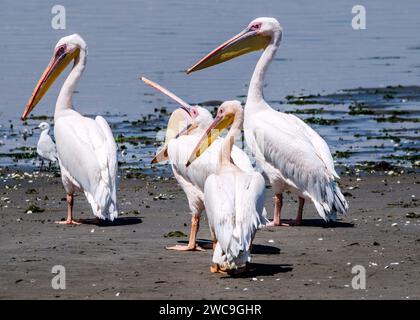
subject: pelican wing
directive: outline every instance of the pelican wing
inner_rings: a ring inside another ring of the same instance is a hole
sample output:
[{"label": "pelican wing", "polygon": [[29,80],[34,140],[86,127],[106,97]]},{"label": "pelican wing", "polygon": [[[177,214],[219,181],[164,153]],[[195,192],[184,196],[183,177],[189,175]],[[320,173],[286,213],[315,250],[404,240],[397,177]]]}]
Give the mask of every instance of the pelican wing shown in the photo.
[{"label": "pelican wing", "polygon": [[[232,237],[235,225],[235,176],[232,174],[226,174],[219,176],[214,174],[209,176],[206,182],[204,193],[205,195],[205,204],[209,225],[216,237],[219,245],[221,248],[223,256],[228,252]],[[221,263],[225,258],[220,257],[220,261],[215,263]]]},{"label": "pelican wing", "polygon": [[116,181],[117,169],[117,147],[108,124],[103,118],[98,116],[95,120],[82,116],[74,111],[72,115],[58,118],[55,125],[55,134],[60,164],[71,177],[71,180],[75,182],[79,188],[83,190],[92,207],[94,214],[99,218],[112,220],[117,217]]},{"label": "pelican wing", "polygon": [[256,172],[250,173],[246,173],[239,171],[224,173],[220,175],[212,175],[207,179],[205,187],[205,203],[209,224],[217,239],[218,244],[213,255],[213,262],[217,263],[230,269],[241,266],[250,261],[250,246],[257,230],[268,222],[264,208],[265,182],[261,174]]},{"label": "pelican wing", "polygon": [[241,174],[237,175],[235,198],[235,205],[236,213],[235,228],[232,237],[236,245],[233,245],[231,249],[234,255],[238,256],[240,251],[249,250],[253,238],[257,230],[268,223],[266,212],[264,208],[265,192],[265,181],[262,175],[256,171],[251,174]]},{"label": "pelican wing", "polygon": [[317,144],[313,143],[308,135],[309,130],[304,130],[300,124],[290,118],[289,115],[277,112],[271,109],[257,113],[252,120],[253,129],[250,143],[254,145],[252,149],[256,150],[256,158],[278,170],[281,176],[289,185],[300,190],[305,195],[309,196],[314,203],[319,214],[327,221],[330,219],[335,219],[336,212],[347,212],[348,205],[334,179],[336,175],[329,168],[329,164],[324,161],[322,154],[317,148]]},{"label": "pelican wing", "polygon": [[293,121],[296,125],[302,129],[304,134],[306,135],[313,145],[318,155],[322,160],[331,174],[336,178],[339,179],[339,177],[334,167],[334,162],[328,145],[324,139],[314,130],[302,120],[294,115],[290,114],[287,114],[292,122]]}]

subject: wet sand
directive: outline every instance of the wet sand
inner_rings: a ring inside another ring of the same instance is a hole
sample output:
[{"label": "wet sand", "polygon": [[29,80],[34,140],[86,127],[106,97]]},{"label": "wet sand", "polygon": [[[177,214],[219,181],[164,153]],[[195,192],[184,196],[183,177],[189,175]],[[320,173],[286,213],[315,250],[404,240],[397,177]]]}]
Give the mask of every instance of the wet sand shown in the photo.
[{"label": "wet sand", "polygon": [[[65,196],[60,178],[48,173],[37,176],[22,176],[2,179],[0,209],[0,299],[9,299],[222,299],[420,299],[420,218],[407,218],[406,214],[419,215],[419,180],[415,173],[399,176],[369,175],[357,181],[355,176],[342,178],[341,184],[350,204],[350,213],[334,224],[328,226],[320,220],[312,205],[306,205],[303,226],[288,228],[269,228],[258,232],[254,242],[252,266],[255,270],[239,278],[232,278],[217,274],[211,274],[209,270],[212,252],[175,252],[165,250],[165,246],[181,241],[187,242],[187,237],[164,237],[170,231],[181,231],[188,235],[190,218],[185,196],[173,179],[154,180],[148,177],[140,179],[121,179],[119,193],[121,216],[114,224],[70,226],[57,225],[52,222],[65,217]],[[366,290],[354,290],[351,285],[352,275],[351,270],[354,265],[364,265],[367,275]],[[66,270],[66,290],[54,290],[51,286],[53,265],[63,265]],[[75,199],[75,218],[93,218],[90,208],[82,194]],[[294,217],[297,207],[296,201],[287,194],[284,209],[284,217]],[[204,214],[198,238],[209,241],[207,221]],[[31,203],[46,211],[29,214],[24,213]],[[266,201],[268,213],[272,217],[272,203],[270,199]],[[3,172],[3,178],[12,173]],[[268,189],[269,198],[273,193]]]}]

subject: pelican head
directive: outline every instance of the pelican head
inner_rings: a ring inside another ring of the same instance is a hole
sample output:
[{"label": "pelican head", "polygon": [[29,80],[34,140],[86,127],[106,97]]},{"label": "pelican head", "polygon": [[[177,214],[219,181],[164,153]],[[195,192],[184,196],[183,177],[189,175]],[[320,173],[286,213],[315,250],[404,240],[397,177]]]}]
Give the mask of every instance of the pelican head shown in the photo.
[{"label": "pelican head", "polygon": [[42,75],[29,100],[22,116],[22,120],[25,120],[28,115],[35,107],[39,102],[54,82],[65,69],[70,62],[74,61],[74,62],[78,61],[81,51],[86,51],[86,43],[78,34],[74,34],[60,39],[54,49],[53,55],[48,65]]},{"label": "pelican head", "polygon": [[203,131],[212,123],[213,119],[211,113],[206,109],[202,107],[198,106],[191,106],[186,113],[186,108],[178,108],[172,112],[168,122],[166,133],[164,146],[155,156],[152,160],[152,163],[157,163],[168,159],[168,155],[167,151],[169,142],[173,139],[179,138],[179,136],[191,134],[194,130],[198,128]]},{"label": "pelican head", "polygon": [[243,110],[240,102],[236,100],[223,102],[218,110],[217,114],[212,123],[208,126],[203,135],[194,149],[186,165],[187,167],[204,152],[216,139],[224,130],[232,125],[234,121],[238,121],[242,123],[243,114]]},{"label": "pelican head", "polygon": [[281,40],[282,32],[282,28],[279,22],[275,18],[265,17],[262,17],[255,19],[241,32],[219,46],[208,54],[194,65],[187,70],[187,74],[219,64],[253,51],[264,50],[269,44]]},{"label": "pelican head", "polygon": [[202,107],[198,106],[192,106],[188,109],[182,108],[182,107],[175,110],[174,111],[169,119],[166,134],[165,141],[166,145],[169,141],[182,135],[191,133],[194,129],[199,128],[204,130],[210,125],[213,120],[210,112],[206,109]]},{"label": "pelican head", "polygon": [[167,151],[169,142],[173,139],[183,135],[188,134],[198,127],[204,130],[212,121],[212,117],[209,111],[199,106],[192,106],[180,98],[170,91],[158,84],[144,77],[140,77],[141,80],[178,103],[180,107],[173,111],[169,119],[167,127],[164,146],[155,156],[152,160],[152,163],[157,163],[168,159]]}]

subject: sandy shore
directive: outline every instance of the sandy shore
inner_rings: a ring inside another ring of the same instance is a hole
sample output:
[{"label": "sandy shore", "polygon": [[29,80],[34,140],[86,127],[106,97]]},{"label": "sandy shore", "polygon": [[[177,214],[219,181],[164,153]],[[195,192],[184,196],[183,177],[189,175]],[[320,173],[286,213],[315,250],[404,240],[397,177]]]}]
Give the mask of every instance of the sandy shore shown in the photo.
[{"label": "sandy shore", "polygon": [[[181,231],[188,234],[190,217],[184,195],[173,179],[154,181],[150,178],[140,179],[121,179],[119,192],[121,216],[117,223],[110,225],[63,226],[54,224],[54,220],[64,218],[66,205],[60,178],[46,172],[37,177],[20,175],[0,182],[0,298],[61,299],[65,298],[90,299],[285,299],[389,299],[420,299],[420,218],[407,218],[408,213],[419,214],[419,181],[415,174],[396,176],[374,175],[363,177],[358,181],[353,177],[343,177],[341,184],[350,203],[350,213],[331,226],[326,226],[318,217],[312,204],[305,207],[304,226],[289,228],[271,228],[257,232],[253,253],[253,272],[240,278],[232,278],[209,273],[212,252],[174,252],[165,250],[165,246],[188,239],[163,236],[171,231]],[[354,290],[351,286],[352,275],[351,270],[354,265],[364,265],[367,275],[366,290]],[[66,269],[66,290],[54,290],[51,286],[53,265],[63,265]],[[75,204],[76,218],[92,218],[91,211],[83,195],[78,195]],[[298,204],[287,195],[284,210],[286,218],[294,216]],[[210,235],[204,215],[198,238],[208,240]],[[29,214],[24,213],[31,203],[46,211]],[[272,201],[268,200],[267,210],[272,217]]]}]

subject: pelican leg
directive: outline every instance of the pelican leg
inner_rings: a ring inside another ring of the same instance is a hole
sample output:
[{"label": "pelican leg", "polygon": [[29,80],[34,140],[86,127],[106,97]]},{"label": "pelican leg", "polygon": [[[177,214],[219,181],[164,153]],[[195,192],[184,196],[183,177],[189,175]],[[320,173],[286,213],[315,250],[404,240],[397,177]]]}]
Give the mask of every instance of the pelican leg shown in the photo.
[{"label": "pelican leg", "polygon": [[191,224],[191,229],[190,234],[189,241],[187,246],[182,245],[178,245],[167,247],[166,248],[167,250],[186,251],[205,251],[205,250],[196,244],[196,239],[199,227],[200,217],[200,215],[192,215]]},{"label": "pelican leg", "polygon": [[288,223],[291,226],[297,226],[301,224],[302,220],[303,213],[303,209],[305,201],[305,199],[300,197],[299,198],[299,205],[296,219]]},{"label": "pelican leg", "polygon": [[72,225],[70,224],[79,225],[82,223],[73,220],[73,206],[74,198],[73,194],[67,194],[67,219],[64,221],[57,221],[54,223],[61,224],[65,224]]},{"label": "pelican leg", "polygon": [[41,172],[44,164],[44,160],[42,158],[41,161],[41,165],[39,171]]},{"label": "pelican leg", "polygon": [[285,224],[281,222],[281,211],[283,203],[283,197],[281,193],[277,193],[279,194],[275,194],[274,201],[275,206],[274,210],[274,214],[273,221],[268,225],[271,226],[288,226],[288,224]]},{"label": "pelican leg", "polygon": [[51,165],[52,165],[51,161],[49,161],[48,171],[51,171]]}]

